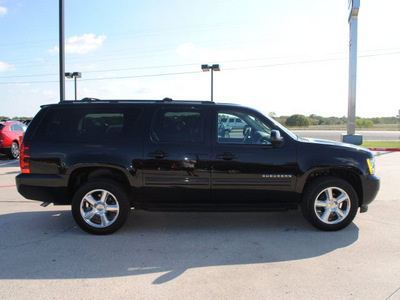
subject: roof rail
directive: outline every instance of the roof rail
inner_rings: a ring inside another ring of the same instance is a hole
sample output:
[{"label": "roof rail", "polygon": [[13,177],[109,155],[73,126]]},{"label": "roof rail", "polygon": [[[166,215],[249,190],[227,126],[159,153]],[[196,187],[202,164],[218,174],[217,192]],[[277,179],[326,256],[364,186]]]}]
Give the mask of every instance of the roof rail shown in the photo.
[{"label": "roof rail", "polygon": [[99,101],[100,99],[88,97],[83,98],[81,101],[86,102],[95,101]]}]

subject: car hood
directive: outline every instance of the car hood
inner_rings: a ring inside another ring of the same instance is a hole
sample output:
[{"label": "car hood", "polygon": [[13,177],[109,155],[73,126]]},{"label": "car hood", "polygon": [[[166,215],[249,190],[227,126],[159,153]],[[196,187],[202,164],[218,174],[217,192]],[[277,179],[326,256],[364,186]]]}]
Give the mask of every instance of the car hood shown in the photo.
[{"label": "car hood", "polygon": [[344,149],[349,149],[363,152],[367,153],[371,153],[371,151],[366,148],[365,148],[351,144],[334,141],[319,139],[309,138],[305,138],[301,137],[300,139],[299,137],[299,141],[306,143],[321,145],[330,146],[336,147]]}]

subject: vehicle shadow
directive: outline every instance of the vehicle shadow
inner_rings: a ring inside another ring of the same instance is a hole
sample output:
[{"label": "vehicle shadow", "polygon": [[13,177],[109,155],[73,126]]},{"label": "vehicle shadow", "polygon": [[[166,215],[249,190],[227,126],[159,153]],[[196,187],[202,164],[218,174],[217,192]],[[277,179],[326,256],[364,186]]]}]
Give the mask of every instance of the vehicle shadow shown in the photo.
[{"label": "vehicle shadow", "polygon": [[6,154],[0,153],[0,161],[3,161],[10,160]]},{"label": "vehicle shadow", "polygon": [[96,236],[88,234],[76,227],[69,210],[61,211],[54,210],[41,212],[29,212],[0,215],[0,270],[0,279],[58,279],[81,278],[101,278],[125,276],[137,276],[145,274],[159,274],[152,284],[162,284],[175,279],[187,270],[201,267],[275,263],[317,257],[348,246],[357,241],[359,229],[354,223],[340,232],[325,232],[319,231],[308,225],[299,212],[293,211],[274,213],[239,213],[155,212],[133,211],[127,223],[120,231],[108,236]]},{"label": "vehicle shadow", "polygon": [[5,156],[0,156],[0,168],[11,167],[19,167],[19,160],[17,159],[10,159]]}]

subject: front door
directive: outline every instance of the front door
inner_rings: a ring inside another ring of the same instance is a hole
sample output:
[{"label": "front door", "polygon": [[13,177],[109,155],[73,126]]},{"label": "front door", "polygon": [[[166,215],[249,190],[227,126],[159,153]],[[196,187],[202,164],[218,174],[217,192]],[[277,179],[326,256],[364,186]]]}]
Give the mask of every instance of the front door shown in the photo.
[{"label": "front door", "polygon": [[[288,137],[284,135],[284,141],[280,146],[273,145],[270,141],[271,132],[274,126],[268,119],[254,111],[239,108],[235,110],[219,108],[214,116],[212,163],[212,198],[215,203],[225,204],[231,204],[233,208],[237,207],[246,208],[253,204],[264,205],[270,207],[282,205],[297,201],[294,194],[295,184],[298,170],[295,147],[293,141]],[[227,119],[241,119],[242,128],[226,126],[222,129],[220,120]]]}]

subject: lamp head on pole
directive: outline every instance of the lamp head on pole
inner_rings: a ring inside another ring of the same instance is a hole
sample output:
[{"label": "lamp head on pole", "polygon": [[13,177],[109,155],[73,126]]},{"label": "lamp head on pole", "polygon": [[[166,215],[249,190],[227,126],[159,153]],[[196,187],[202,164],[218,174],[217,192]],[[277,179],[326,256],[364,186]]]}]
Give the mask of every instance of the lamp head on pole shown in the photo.
[{"label": "lamp head on pole", "polygon": [[66,71],[65,76],[70,79],[75,78],[81,78],[81,72],[67,72]]},{"label": "lamp head on pole", "polygon": [[201,64],[201,67],[204,72],[208,72],[211,68],[214,71],[220,71],[220,67],[219,64],[215,64],[211,65],[211,66],[207,64],[203,64],[202,66]]},{"label": "lamp head on pole", "polygon": [[208,72],[209,70],[209,65],[208,64],[205,64],[201,65],[201,67],[204,72]]},{"label": "lamp head on pole", "polygon": [[220,71],[220,67],[219,64],[213,64],[211,68],[214,70],[212,71]]}]

